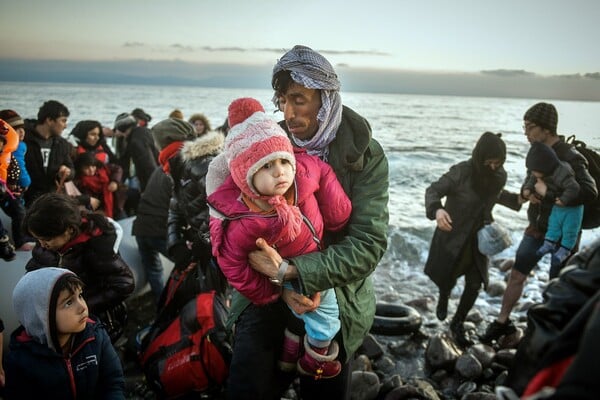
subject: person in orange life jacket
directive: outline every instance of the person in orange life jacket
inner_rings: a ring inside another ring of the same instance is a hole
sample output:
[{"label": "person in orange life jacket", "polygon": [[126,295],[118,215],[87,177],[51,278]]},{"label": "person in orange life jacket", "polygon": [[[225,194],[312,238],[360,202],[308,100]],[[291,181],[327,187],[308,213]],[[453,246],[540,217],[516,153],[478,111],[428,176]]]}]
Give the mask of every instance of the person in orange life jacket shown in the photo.
[{"label": "person in orange life jacket", "polygon": [[13,196],[5,196],[0,206],[3,210],[12,220],[11,228],[13,240],[16,248],[21,251],[30,251],[35,244],[33,239],[23,234],[21,226],[25,211],[25,203],[23,198],[24,192],[28,189],[31,184],[31,179],[27,170],[25,161],[25,157],[27,150],[27,146],[23,139],[25,134],[24,123],[23,119],[14,110],[1,110],[0,117],[12,127],[16,133],[18,138],[18,144],[16,148],[12,153],[7,172],[6,183],[8,188]]},{"label": "person in orange life jacket", "polygon": [[[230,284],[240,293],[257,305],[272,303],[279,298],[282,284],[289,290],[295,290],[289,282],[283,284],[283,276],[277,281],[269,278],[248,266],[248,254],[256,248],[256,240],[261,237],[277,249],[283,257],[291,257],[320,250],[324,230],[339,231],[344,227],[350,216],[352,206],[330,166],[318,158],[299,151],[295,154],[289,138],[278,124],[266,116],[260,102],[251,98],[241,98],[233,101],[229,107],[230,130],[226,139],[224,152],[231,175],[208,199],[209,203],[217,212],[211,220],[211,238],[213,253]],[[303,320],[307,335],[304,340],[305,355],[300,359],[300,332],[293,333],[293,329],[286,329],[279,365],[282,370],[289,372],[295,371],[318,378],[333,378],[341,372],[341,365],[337,358],[339,350],[338,344],[333,339],[340,327],[339,312],[334,289],[321,290],[321,302],[315,311],[295,316]]]},{"label": "person in orange life jacket", "polygon": [[65,139],[60,136],[67,126],[67,120],[69,116],[69,111],[65,105],[55,100],[48,100],[39,108],[36,122],[25,121],[25,135],[24,140],[28,148],[25,158],[27,169],[31,178],[31,185],[24,196],[26,206],[30,205],[36,198],[45,193],[56,191],[59,183],[73,179],[72,145]]},{"label": "person in orange life jacket", "polygon": [[88,307],[82,295],[86,285],[73,272],[63,268],[50,267],[26,273],[17,283],[13,291],[13,305],[18,318],[22,325],[13,332],[10,339],[10,349],[5,359],[6,389],[4,396],[5,400],[18,399],[124,399],[125,380],[120,360],[102,324],[88,314]]},{"label": "person in orange life jacket", "polygon": [[78,155],[75,161],[75,178],[74,182],[83,195],[87,195],[101,200],[100,205],[96,210],[100,210],[108,217],[116,219],[122,219],[127,216],[123,208],[125,201],[117,201],[117,194],[122,192],[118,192],[120,182],[122,175],[122,171],[121,167],[115,164],[110,164],[106,165],[99,161],[93,153],[86,152]]},{"label": "person in orange life jacket", "polygon": [[[24,213],[24,207],[18,196],[18,193],[12,193],[7,182],[9,165],[10,167],[11,153],[6,152],[6,148],[16,148],[18,145],[18,135],[11,125],[0,119],[0,174],[5,176],[0,178],[0,199],[1,207],[12,220],[12,227],[13,239],[18,247],[23,246],[26,241],[21,229],[21,224]],[[12,260],[16,257],[15,248],[11,242],[7,231],[0,222],[0,258],[8,261]]]},{"label": "person in orange life jacket", "polygon": [[92,120],[84,120],[77,123],[69,135],[74,137],[77,144],[75,151],[74,159],[78,155],[85,152],[90,152],[94,154],[96,158],[104,164],[113,163],[117,162],[116,156],[106,142],[104,134],[104,130],[100,122]]},{"label": "person in orange life jacket", "polygon": [[580,187],[575,178],[573,170],[567,162],[561,162],[551,148],[543,143],[535,142],[531,146],[526,158],[526,166],[531,172],[531,176],[524,186],[523,193],[525,198],[536,192],[535,185],[540,180],[544,182],[549,190],[555,194],[556,199],[548,220],[548,228],[546,232],[544,243],[537,251],[538,256],[552,252],[551,264],[554,268],[558,268],[572,252],[575,247],[582,224],[584,204],[572,205],[579,195]]},{"label": "person in orange life jacket", "polygon": [[32,252],[32,257],[26,265],[26,270],[30,271],[51,266],[59,266],[69,269],[77,274],[86,285],[86,300],[92,313],[97,315],[116,306],[126,299],[134,290],[134,280],[132,272],[118,253],[115,247],[117,236],[114,226],[105,216],[82,209],[75,199],[63,194],[51,193],[39,197],[27,210],[23,224],[24,230],[39,240]]}]

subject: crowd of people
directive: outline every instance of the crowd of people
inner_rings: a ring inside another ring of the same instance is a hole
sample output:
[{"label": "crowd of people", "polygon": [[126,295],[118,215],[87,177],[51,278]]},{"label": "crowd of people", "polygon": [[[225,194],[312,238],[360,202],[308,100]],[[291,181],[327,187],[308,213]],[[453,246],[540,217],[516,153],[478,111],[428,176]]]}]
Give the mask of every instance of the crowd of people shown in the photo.
[{"label": "crowd of people", "polygon": [[[13,220],[11,235],[0,225],[0,258],[14,260],[16,251],[33,251],[13,294],[14,307],[22,326],[10,335],[10,349],[0,368],[0,383],[7,398],[81,398],[92,393],[103,398],[124,398],[124,373],[113,346],[126,322],[124,302],[134,290],[133,274],[118,252],[118,220],[135,215],[132,229],[155,303],[160,309],[165,284],[160,254],[172,260],[176,271],[185,270],[192,262],[202,266],[211,288],[228,300],[233,353],[224,392],[229,399],[278,399],[297,376],[302,399],[350,399],[351,361],[373,323],[376,302],[371,276],[387,248],[388,218],[388,161],[367,120],[341,102],[339,77],[327,59],[307,46],[296,46],[276,61],[271,81],[274,105],[283,113],[283,122],[274,123],[257,100],[241,97],[230,104],[225,124],[214,131],[205,115],[196,112],[187,121],[179,108],[150,128],[151,116],[139,108],[118,115],[112,128],[93,120],[78,121],[67,139],[62,136],[70,113],[66,105],[52,99],[42,104],[35,120],[24,119],[13,110],[0,110],[0,179],[3,211]],[[527,178],[520,193],[505,191],[507,151],[500,133],[484,132],[475,145],[470,158],[450,167],[448,172],[429,185],[425,193],[426,217],[437,222],[424,271],[440,289],[436,315],[441,321],[447,318],[449,296],[459,277],[465,276],[464,290],[449,327],[456,345],[465,349],[477,340],[490,344],[517,331],[509,316],[521,293],[527,276],[544,254],[552,252],[551,277],[557,277],[571,255],[577,252],[584,204],[599,196],[585,159],[557,134],[558,112],[551,103],[537,103],[524,113],[524,131],[532,147],[526,157]],[[478,248],[478,230],[493,222],[493,207],[499,203],[517,211],[528,201],[529,223],[520,242],[497,320],[490,324],[482,338],[469,337],[462,326],[482,287],[488,284],[488,256]]]}]

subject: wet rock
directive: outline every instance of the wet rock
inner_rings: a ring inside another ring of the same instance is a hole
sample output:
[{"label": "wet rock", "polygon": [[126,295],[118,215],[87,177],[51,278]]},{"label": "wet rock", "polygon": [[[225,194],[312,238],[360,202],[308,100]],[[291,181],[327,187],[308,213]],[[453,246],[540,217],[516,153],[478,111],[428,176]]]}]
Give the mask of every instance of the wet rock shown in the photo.
[{"label": "wet rock", "polygon": [[452,366],[458,358],[462,352],[446,334],[442,333],[441,334],[437,334],[431,337],[426,348],[426,362],[435,369]]},{"label": "wet rock", "polygon": [[505,385],[508,375],[508,371],[504,370],[506,371],[502,371],[496,378],[494,382],[495,386],[501,386]]},{"label": "wet rock", "polygon": [[441,400],[432,385],[425,381],[421,380],[416,380],[411,384],[406,384],[402,386],[396,388],[391,391],[385,396],[384,400],[420,399],[431,400]]},{"label": "wet rock", "polygon": [[435,380],[434,381],[439,383],[444,381],[447,377],[448,379],[448,372],[444,369],[438,369],[431,374],[431,379]]},{"label": "wet rock", "polygon": [[355,371],[352,373],[351,392],[351,400],[373,400],[378,396],[380,385],[379,377],[375,373],[366,371]]},{"label": "wet rock", "polygon": [[351,369],[353,371],[372,371],[372,366],[371,361],[368,356],[367,357],[365,354],[361,354],[355,358],[352,362]]},{"label": "wet rock", "polygon": [[402,380],[401,376],[397,374],[395,374],[390,377],[385,379],[382,383],[379,392],[379,397],[388,393],[392,390],[403,385],[404,383]]},{"label": "wet rock", "polygon": [[497,352],[496,357],[496,361],[499,363],[508,367],[512,366],[516,353],[516,349],[502,349]]},{"label": "wet rock", "polygon": [[518,326],[516,332],[510,335],[505,336],[501,337],[499,341],[498,340],[498,345],[500,349],[515,349],[523,338],[524,334],[523,330],[520,328]]},{"label": "wet rock", "polygon": [[471,322],[477,325],[482,323],[484,321],[484,317],[483,316],[479,310],[472,310],[468,315],[466,319],[469,322]]},{"label": "wet rock", "polygon": [[502,281],[492,281],[494,282],[490,282],[487,288],[486,293],[492,297],[499,297],[503,295],[506,289],[506,283]]},{"label": "wet rock", "polygon": [[479,361],[484,369],[490,367],[490,366],[496,355],[494,349],[490,346],[480,343],[471,346],[468,350],[468,352],[474,355]]},{"label": "wet rock", "polygon": [[461,376],[467,379],[474,379],[478,378],[481,374],[483,369],[481,364],[477,358],[473,354],[465,353],[458,358],[456,362],[455,369]]},{"label": "wet rock", "polygon": [[379,373],[385,374],[389,374],[393,372],[395,369],[395,364],[396,364],[394,360],[387,356],[384,356],[377,360],[373,363],[374,369]]},{"label": "wet rock", "polygon": [[467,381],[462,384],[457,388],[456,393],[458,396],[462,398],[466,394],[474,392],[477,388],[477,384],[476,383],[471,381]]},{"label": "wet rock", "polygon": [[512,259],[506,259],[501,261],[498,266],[499,269],[504,272],[508,271],[513,267],[514,263],[515,260],[511,258]]},{"label": "wet rock", "polygon": [[495,400],[497,399],[495,394],[491,393],[479,392],[473,392],[475,393],[470,393],[461,398],[461,400]]},{"label": "wet rock", "polygon": [[377,340],[372,334],[368,334],[363,341],[362,345],[359,349],[359,353],[366,355],[369,359],[377,359],[381,357],[384,353],[384,348]]}]

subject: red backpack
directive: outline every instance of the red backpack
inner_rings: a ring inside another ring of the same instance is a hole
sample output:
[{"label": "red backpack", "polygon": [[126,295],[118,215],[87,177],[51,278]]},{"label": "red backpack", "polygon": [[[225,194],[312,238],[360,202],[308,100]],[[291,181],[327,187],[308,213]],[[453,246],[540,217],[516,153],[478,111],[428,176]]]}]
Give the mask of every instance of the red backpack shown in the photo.
[{"label": "red backpack", "polygon": [[193,392],[216,393],[220,391],[227,376],[232,352],[225,326],[228,310],[222,298],[213,291],[198,294],[184,306],[179,314],[164,330],[151,332],[144,348],[140,355],[142,367],[150,387],[163,398],[173,398]]}]

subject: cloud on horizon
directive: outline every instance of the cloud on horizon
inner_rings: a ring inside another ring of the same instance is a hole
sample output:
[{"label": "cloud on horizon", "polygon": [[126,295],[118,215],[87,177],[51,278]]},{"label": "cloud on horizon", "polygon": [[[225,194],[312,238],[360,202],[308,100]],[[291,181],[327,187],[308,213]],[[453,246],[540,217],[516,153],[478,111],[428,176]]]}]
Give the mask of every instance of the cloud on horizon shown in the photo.
[{"label": "cloud on horizon", "polygon": [[[165,48],[167,49],[185,50],[190,52],[199,50],[216,53],[223,52],[237,52],[241,53],[252,52],[257,52],[274,53],[279,55],[290,49],[282,48],[254,48],[232,47],[190,46],[176,43]],[[382,56],[386,57],[391,55],[390,53],[373,50],[332,50],[322,49],[318,51],[323,54],[336,55]],[[147,47],[159,51],[165,47],[151,45],[139,42],[125,42],[121,47],[128,48],[140,48]]]},{"label": "cloud on horizon", "polygon": [[[488,70],[477,73],[442,73],[354,68],[340,63],[336,68],[342,83],[342,90],[356,92],[452,95],[600,101],[600,72],[560,76],[542,76],[523,70]],[[119,61],[84,61],[0,59],[0,80],[8,81],[120,84],[173,85],[236,88],[268,88],[271,71],[271,65],[208,64],[195,63],[178,60],[162,61],[135,60]],[[130,42],[129,46],[139,46],[138,42]],[[179,49],[180,45],[174,44],[174,49]]]}]

